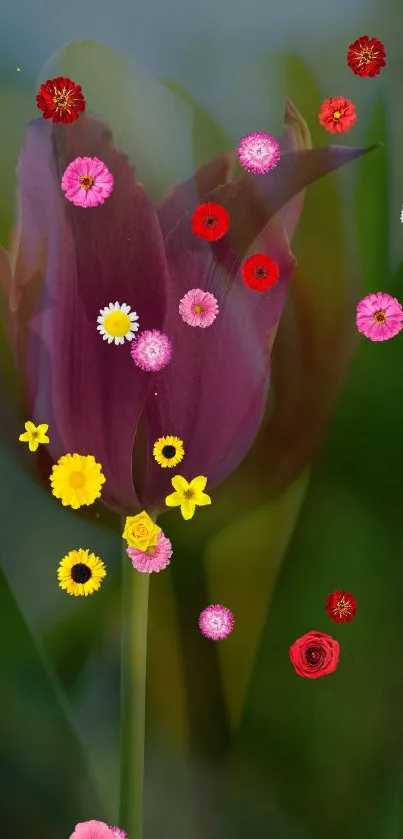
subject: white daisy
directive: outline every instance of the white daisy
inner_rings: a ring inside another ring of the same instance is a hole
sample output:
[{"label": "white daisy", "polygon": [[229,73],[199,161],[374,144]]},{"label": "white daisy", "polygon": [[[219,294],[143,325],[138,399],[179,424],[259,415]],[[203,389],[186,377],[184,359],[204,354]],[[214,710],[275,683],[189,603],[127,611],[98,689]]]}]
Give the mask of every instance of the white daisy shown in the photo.
[{"label": "white daisy", "polygon": [[132,341],[139,327],[137,312],[132,312],[129,305],[116,302],[102,309],[97,319],[98,324],[97,329],[103,337],[103,340],[108,341],[108,343],[123,344],[125,340]]}]

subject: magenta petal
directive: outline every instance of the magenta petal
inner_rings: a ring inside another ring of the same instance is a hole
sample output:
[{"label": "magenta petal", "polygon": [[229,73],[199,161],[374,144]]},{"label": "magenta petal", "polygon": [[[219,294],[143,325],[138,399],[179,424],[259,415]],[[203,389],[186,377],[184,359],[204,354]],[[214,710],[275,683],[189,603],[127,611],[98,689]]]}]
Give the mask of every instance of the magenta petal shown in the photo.
[{"label": "magenta petal", "polygon": [[[23,363],[28,383],[31,418],[50,423],[51,455],[56,459],[68,451],[94,455],[102,465],[106,480],[102,494],[103,501],[119,510],[135,510],[139,502],[133,487],[132,472],[133,441],[146,396],[150,375],[135,368],[131,358],[129,342],[122,346],[108,345],[96,330],[99,310],[112,302],[126,303],[138,313],[141,329],[161,328],[164,322],[167,269],[162,239],[156,214],[143,188],[137,183],[127,159],[115,149],[110,132],[103,123],[93,118],[82,117],[72,126],[53,127],[42,120],[31,122],[19,166],[21,221],[22,230],[15,284],[20,337],[27,337]],[[60,178],[67,165],[78,156],[99,157],[114,176],[114,192],[102,206],[86,209],[76,207],[67,201],[60,187]],[[44,241],[46,245],[43,261],[43,292],[27,315],[23,285],[29,287],[37,277],[38,257]]]}]

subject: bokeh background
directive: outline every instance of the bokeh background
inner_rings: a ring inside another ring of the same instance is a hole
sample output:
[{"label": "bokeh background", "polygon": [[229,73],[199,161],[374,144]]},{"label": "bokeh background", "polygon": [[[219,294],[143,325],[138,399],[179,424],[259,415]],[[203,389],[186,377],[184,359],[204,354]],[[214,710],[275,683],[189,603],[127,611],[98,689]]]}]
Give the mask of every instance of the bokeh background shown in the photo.
[{"label": "bokeh background", "polygon": [[[166,185],[189,175],[196,164],[233,145],[246,131],[260,129],[281,134],[285,95],[289,95],[308,121],[315,146],[329,141],[316,120],[321,100],[341,94],[355,101],[359,121],[343,141],[358,147],[381,141],[383,148],[309,188],[304,214],[292,247],[300,262],[274,352],[274,394],[278,406],[276,424],[268,420],[250,458],[214,497],[212,511],[200,511],[193,523],[184,523],[176,511],[161,522],[176,548],[172,566],[151,583],[148,668],[144,839],[242,839],[246,834],[286,839],[403,839],[403,689],[401,604],[403,591],[403,417],[402,336],[382,346],[358,340],[353,360],[344,336],[354,321],[354,301],[368,292],[384,290],[403,300],[403,170],[400,139],[403,126],[401,8],[398,0],[273,2],[262,0],[187,3],[183,0],[136,2],[17,0],[0,8],[0,241],[7,247],[14,214],[15,164],[27,120],[36,116],[34,93],[44,65],[56,50],[70,40],[94,39],[133,60],[148,76],[128,75],[127,89],[115,91],[110,54],[97,72],[97,109],[107,118],[111,112],[121,138],[157,187],[157,170]],[[28,454],[23,462],[5,434],[0,445],[0,720],[1,824],[7,839],[66,839],[77,821],[96,818],[117,822],[119,791],[119,691],[121,552],[120,523],[97,508],[88,516],[75,515],[58,506],[32,476]],[[73,602],[57,588],[55,573],[60,558],[72,547],[91,547],[108,565],[107,583],[89,602]],[[288,659],[289,644],[311,628],[331,633],[342,644],[339,668],[331,677],[314,681],[297,678]],[[366,33],[384,41],[388,67],[375,79],[357,79],[344,61],[349,42]],[[225,602],[235,613],[236,630],[224,644],[207,646],[197,633],[196,616],[207,602]],[[0,342],[2,414],[16,439],[23,419],[14,402],[15,381],[5,338]],[[324,613],[324,596],[338,588],[353,592],[359,604],[353,624],[337,628]],[[177,122],[170,104],[146,78],[161,78],[180,95],[183,108]],[[287,343],[293,311],[298,313],[299,341],[292,357]],[[152,145],[144,147],[143,125],[149,127]],[[163,126],[156,117],[166,107]]]}]

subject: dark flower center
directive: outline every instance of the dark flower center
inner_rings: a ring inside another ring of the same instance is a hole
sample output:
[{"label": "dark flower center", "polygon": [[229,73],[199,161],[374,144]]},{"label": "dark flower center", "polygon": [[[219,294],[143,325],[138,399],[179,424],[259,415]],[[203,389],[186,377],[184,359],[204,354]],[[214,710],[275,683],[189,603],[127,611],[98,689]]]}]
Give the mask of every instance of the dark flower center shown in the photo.
[{"label": "dark flower center", "polygon": [[373,320],[378,324],[382,324],[386,323],[386,315],[385,311],[382,310],[376,311],[373,316]]},{"label": "dark flower center", "polygon": [[162,455],[167,459],[172,459],[174,456],[175,458],[176,450],[175,446],[171,445],[167,445],[163,447],[162,451]]},{"label": "dark flower center", "polygon": [[206,217],[205,222],[205,226],[209,228],[213,228],[217,226],[217,217],[212,215],[210,215]]},{"label": "dark flower center", "polygon": [[194,498],[194,492],[192,489],[188,489],[184,491],[184,498],[188,500],[190,500]]},{"label": "dark flower center", "polygon": [[81,584],[88,582],[92,575],[91,569],[87,565],[83,563],[77,563],[72,567],[71,572],[71,576],[74,582]]},{"label": "dark flower center", "polygon": [[255,269],[254,273],[256,278],[259,279],[264,279],[267,275],[267,270],[265,267],[261,266],[257,266]]},{"label": "dark flower center", "polygon": [[309,647],[305,653],[305,657],[308,663],[312,665],[316,665],[320,661],[322,654],[322,650],[317,647]]}]

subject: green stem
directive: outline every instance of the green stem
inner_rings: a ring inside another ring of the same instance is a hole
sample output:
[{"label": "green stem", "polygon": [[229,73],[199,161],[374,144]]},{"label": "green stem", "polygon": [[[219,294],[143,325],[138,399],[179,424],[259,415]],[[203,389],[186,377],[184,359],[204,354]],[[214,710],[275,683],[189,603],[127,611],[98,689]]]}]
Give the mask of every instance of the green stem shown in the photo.
[{"label": "green stem", "polygon": [[122,576],[122,638],[121,661],[121,747],[120,808],[119,825],[127,832],[130,839],[142,839],[143,833],[144,757],[145,753],[146,680],[147,662],[147,635],[148,621],[149,575],[134,571],[128,557],[124,546],[122,551],[123,555]]}]

